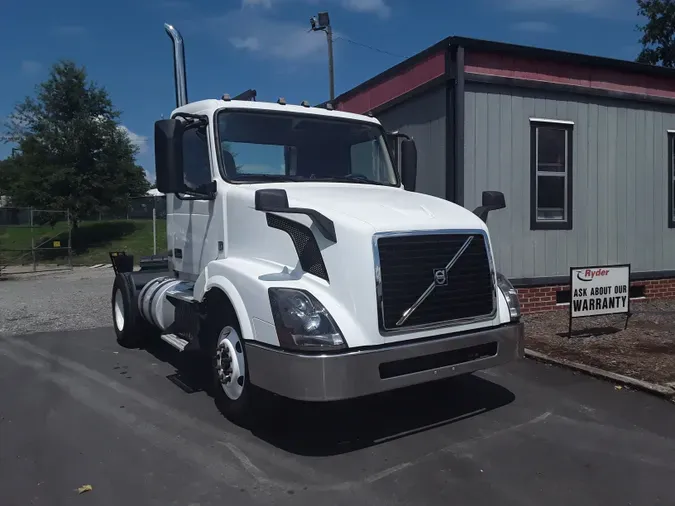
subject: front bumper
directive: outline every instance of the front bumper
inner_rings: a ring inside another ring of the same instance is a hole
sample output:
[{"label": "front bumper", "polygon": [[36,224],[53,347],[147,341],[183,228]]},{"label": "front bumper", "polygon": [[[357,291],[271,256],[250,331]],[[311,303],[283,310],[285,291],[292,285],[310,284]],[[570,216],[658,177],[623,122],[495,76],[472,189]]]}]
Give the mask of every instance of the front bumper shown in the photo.
[{"label": "front bumper", "polygon": [[267,347],[248,341],[246,345],[248,367],[251,383],[261,388],[289,398],[308,401],[328,401],[353,398],[464,374],[500,365],[522,357],[524,348],[523,342],[524,332],[522,323],[516,323],[458,335],[450,334],[430,339],[368,349],[362,349],[335,354],[311,355],[295,353]]}]

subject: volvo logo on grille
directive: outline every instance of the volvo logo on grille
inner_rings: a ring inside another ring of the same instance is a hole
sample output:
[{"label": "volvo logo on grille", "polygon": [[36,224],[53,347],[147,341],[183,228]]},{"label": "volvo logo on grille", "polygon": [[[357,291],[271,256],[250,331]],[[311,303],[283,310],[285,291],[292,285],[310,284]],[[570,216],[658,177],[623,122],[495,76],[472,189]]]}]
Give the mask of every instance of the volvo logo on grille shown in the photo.
[{"label": "volvo logo on grille", "polygon": [[441,268],[439,269],[434,269],[434,275],[435,285],[438,286],[447,286],[448,283],[447,276],[445,268]]}]

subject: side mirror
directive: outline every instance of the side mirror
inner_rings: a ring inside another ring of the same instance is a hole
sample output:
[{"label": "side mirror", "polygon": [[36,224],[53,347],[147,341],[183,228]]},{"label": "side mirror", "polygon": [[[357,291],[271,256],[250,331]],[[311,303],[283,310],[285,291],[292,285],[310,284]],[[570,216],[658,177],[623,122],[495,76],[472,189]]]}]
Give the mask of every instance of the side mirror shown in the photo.
[{"label": "side mirror", "polygon": [[506,207],[505,198],[503,193],[498,191],[482,191],[482,206],[489,207],[494,210],[502,209]]},{"label": "side mirror", "polygon": [[155,122],[155,155],[156,177],[157,190],[165,194],[182,193],[185,189],[183,170],[183,153],[182,144],[184,129],[183,123],[179,120],[175,119],[163,119]]},{"label": "side mirror", "polygon": [[289,208],[288,198],[285,190],[281,189],[262,189],[256,191],[254,197],[255,208],[256,210],[265,212],[273,210],[280,212]]},{"label": "side mirror", "polygon": [[482,205],[476,208],[473,212],[487,224],[487,218],[490,211],[502,209],[506,207],[505,198],[503,193],[498,191],[484,191],[482,194]]},{"label": "side mirror", "polygon": [[414,192],[416,187],[417,165],[417,150],[414,140],[408,138],[401,141],[401,176],[404,188],[408,191]]}]

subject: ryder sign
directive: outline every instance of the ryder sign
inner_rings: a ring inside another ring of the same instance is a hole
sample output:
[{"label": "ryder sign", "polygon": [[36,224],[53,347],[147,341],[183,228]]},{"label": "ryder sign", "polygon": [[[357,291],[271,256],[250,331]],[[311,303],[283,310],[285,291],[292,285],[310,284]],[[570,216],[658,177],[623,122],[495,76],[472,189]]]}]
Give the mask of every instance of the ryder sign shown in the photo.
[{"label": "ryder sign", "polygon": [[629,314],[630,265],[616,265],[612,266],[604,266],[571,268],[571,293],[570,316],[572,318],[623,313]]}]

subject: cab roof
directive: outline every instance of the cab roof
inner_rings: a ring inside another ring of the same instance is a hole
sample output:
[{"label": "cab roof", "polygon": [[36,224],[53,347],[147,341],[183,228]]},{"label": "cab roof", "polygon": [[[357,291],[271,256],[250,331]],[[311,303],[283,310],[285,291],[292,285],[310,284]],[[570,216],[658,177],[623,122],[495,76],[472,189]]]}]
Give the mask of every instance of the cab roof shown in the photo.
[{"label": "cab roof", "polygon": [[267,111],[292,113],[302,115],[312,115],[345,119],[372,123],[380,126],[380,122],[375,118],[370,116],[341,111],[329,110],[324,108],[289,104],[283,105],[278,103],[257,101],[230,100],[207,99],[189,103],[172,111],[172,116],[179,112],[191,114],[206,114],[210,116],[217,110],[225,108],[240,109],[247,109],[255,111]]}]

